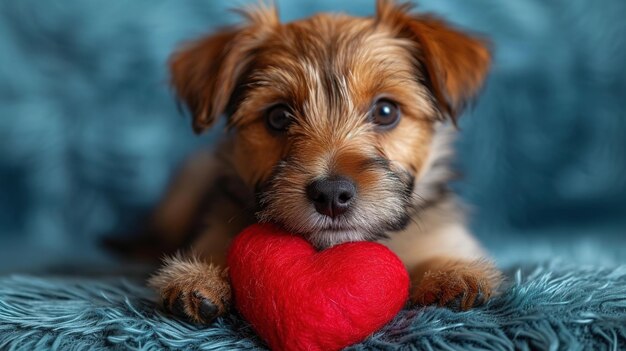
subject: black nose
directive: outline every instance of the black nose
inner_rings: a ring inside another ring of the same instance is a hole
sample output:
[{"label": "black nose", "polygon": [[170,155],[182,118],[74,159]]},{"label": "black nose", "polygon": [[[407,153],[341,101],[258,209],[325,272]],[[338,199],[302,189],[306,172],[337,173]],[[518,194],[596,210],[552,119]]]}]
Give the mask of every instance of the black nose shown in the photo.
[{"label": "black nose", "polygon": [[345,213],[351,205],[352,201],[356,194],[356,188],[353,182],[344,177],[337,176],[314,181],[306,187],[307,197],[313,202],[317,212],[333,218]]}]

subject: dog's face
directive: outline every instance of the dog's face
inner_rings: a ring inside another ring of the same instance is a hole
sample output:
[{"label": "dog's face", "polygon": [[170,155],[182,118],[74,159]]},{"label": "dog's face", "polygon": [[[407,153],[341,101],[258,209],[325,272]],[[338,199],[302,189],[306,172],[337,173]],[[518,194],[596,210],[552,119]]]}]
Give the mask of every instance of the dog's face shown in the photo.
[{"label": "dog's face", "polygon": [[488,67],[489,55],[483,43],[451,29],[442,22],[430,18],[409,15],[407,5],[396,5],[389,1],[379,1],[377,15],[372,18],[357,18],[340,15],[319,15],[293,23],[281,24],[271,8],[248,13],[249,24],[244,27],[225,31],[195,43],[173,57],[172,63],[173,81],[179,95],[187,104],[194,115],[194,127],[198,132],[211,125],[220,114],[227,113],[235,168],[243,180],[258,190],[261,220],[277,222],[306,237],[319,248],[347,241],[378,239],[387,232],[403,228],[425,198],[416,190],[433,166],[437,125],[454,116],[457,110],[480,86]]}]

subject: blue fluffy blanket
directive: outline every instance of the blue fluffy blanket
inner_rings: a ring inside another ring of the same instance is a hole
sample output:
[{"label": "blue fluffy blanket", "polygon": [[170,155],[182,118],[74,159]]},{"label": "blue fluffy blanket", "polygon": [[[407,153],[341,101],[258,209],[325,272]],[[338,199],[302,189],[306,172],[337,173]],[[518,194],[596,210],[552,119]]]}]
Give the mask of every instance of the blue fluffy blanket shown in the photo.
[{"label": "blue fluffy blanket", "polygon": [[[504,294],[492,300],[487,306],[467,312],[453,312],[447,309],[431,307],[403,310],[390,324],[360,344],[349,348],[353,350],[392,350],[396,349],[427,350],[617,350],[626,348],[626,267],[615,269],[568,268],[552,266],[537,268],[526,273],[515,272]],[[201,328],[165,315],[155,309],[155,302],[151,292],[136,283],[121,279],[45,279],[22,276],[15,276],[0,279],[0,349],[46,350],[51,349],[104,349],[108,348],[145,350],[180,349],[207,350],[239,350],[265,348],[247,323],[234,314],[218,320],[213,327]]]},{"label": "blue fluffy blanket", "polygon": [[[211,143],[218,131],[200,138],[192,137],[188,120],[179,117],[167,84],[166,59],[178,43],[220,26],[238,21],[227,9],[233,2],[212,0],[0,1],[0,349],[160,349],[164,348],[215,349],[255,348],[260,345],[249,326],[233,314],[211,328],[200,329],[157,312],[151,294],[128,266],[107,256],[96,244],[105,233],[132,230],[162,192],[173,169],[190,152]],[[626,133],[626,28],[624,0],[481,0],[420,0],[418,9],[434,12],[492,38],[495,57],[493,70],[479,103],[462,118],[458,165],[465,179],[454,187],[474,209],[471,226],[501,267],[510,269],[510,288],[484,308],[462,313],[433,308],[405,310],[395,321],[358,347],[389,350],[404,343],[406,349],[626,349],[626,175],[625,147]],[[374,0],[278,0],[283,19],[290,20],[320,11],[340,10],[359,15],[372,14]],[[101,272],[117,274],[127,279],[102,279]],[[516,274],[516,267],[541,267]],[[545,265],[559,258],[565,264]]]}]

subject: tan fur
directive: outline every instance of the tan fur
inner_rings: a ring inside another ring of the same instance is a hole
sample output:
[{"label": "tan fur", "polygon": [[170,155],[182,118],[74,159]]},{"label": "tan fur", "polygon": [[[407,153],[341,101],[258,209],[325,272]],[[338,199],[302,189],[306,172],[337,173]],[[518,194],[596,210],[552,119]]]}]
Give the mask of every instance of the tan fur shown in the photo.
[{"label": "tan fur", "polygon": [[163,197],[159,206],[152,215],[152,225],[159,230],[159,240],[170,245],[182,245],[181,240],[190,229],[191,224],[194,220],[195,212],[202,200],[203,195],[213,183],[214,179],[219,173],[219,166],[211,152],[203,150],[190,157],[184,164],[183,168],[174,176],[173,181],[169,186],[167,192]]},{"label": "tan fur", "polygon": [[494,293],[501,281],[501,274],[490,262],[482,260],[468,261],[452,257],[437,257],[425,262],[421,265],[414,268],[412,275],[413,288],[411,294],[412,301],[420,305],[436,304],[456,308],[462,310],[467,310],[475,306],[484,304]]},{"label": "tan fur", "polygon": [[[480,88],[491,60],[484,42],[454,29],[434,18],[410,13],[410,6],[392,1],[378,0],[376,16],[369,18],[324,14],[286,24],[280,24],[276,11],[270,7],[244,11],[247,23],[192,43],[175,54],[171,62],[172,83],[180,99],[188,105],[193,115],[193,127],[198,132],[212,125],[220,114],[227,114],[229,132],[217,158],[220,170],[235,177],[259,197],[257,219],[276,222],[306,238],[320,249],[348,241],[380,240],[397,253],[412,274],[412,301],[423,304],[458,305],[462,310],[484,302],[499,286],[499,273],[467,230],[454,197],[444,195],[443,187],[452,174],[445,165],[451,154],[448,121],[454,121],[462,106]],[[233,236],[253,219],[241,213],[252,213],[253,201],[247,204],[218,197],[211,212],[203,218],[206,228],[200,231],[193,250],[200,258],[186,259],[179,257],[168,260],[151,281],[170,309],[174,301],[182,301],[185,313],[193,320],[207,322],[198,311],[202,299],[215,304],[220,315],[226,310],[230,295],[224,272],[224,254]],[[317,214],[304,190],[313,180],[336,175],[350,178],[357,188],[356,199],[349,212],[335,219]],[[211,177],[199,166],[201,177],[188,176],[168,195],[154,222],[177,233],[190,227],[188,211],[202,196],[176,193],[208,189]],[[389,130],[380,130],[367,118],[374,103],[380,97],[393,101],[401,111],[400,124]],[[277,104],[287,105],[294,120],[285,134],[270,132],[265,121],[266,112]],[[390,240],[381,240],[381,234],[387,234]]]},{"label": "tan fur", "polygon": [[163,267],[149,280],[149,285],[160,293],[161,299],[164,307],[169,310],[176,308],[176,304],[180,304],[184,314],[195,322],[202,323],[207,323],[211,321],[201,315],[198,308],[203,299],[211,301],[218,308],[218,314],[224,314],[230,306],[231,292],[227,277],[227,270],[220,266],[211,264],[199,259],[191,257],[183,258],[176,256],[166,260]]},{"label": "tan fur", "polygon": [[491,57],[486,40],[468,35],[452,28],[445,22],[431,15],[414,15],[409,12],[412,6],[408,2],[398,6],[394,0],[378,0],[378,17],[381,22],[389,24],[402,35],[414,39],[420,43],[420,49],[425,67],[433,85],[433,91],[441,111],[454,119],[468,99],[473,97],[482,84],[491,62]]},{"label": "tan fur", "polygon": [[[413,285],[411,297],[414,302],[425,305],[435,303],[444,306],[456,298],[460,298],[459,307],[464,310],[486,301],[500,284],[502,277],[493,263],[486,258],[486,254],[466,228],[463,217],[453,198],[428,209],[420,214],[420,219],[401,232],[394,234],[391,239],[382,242],[398,255],[409,271]],[[483,298],[477,300],[479,293]]]}]

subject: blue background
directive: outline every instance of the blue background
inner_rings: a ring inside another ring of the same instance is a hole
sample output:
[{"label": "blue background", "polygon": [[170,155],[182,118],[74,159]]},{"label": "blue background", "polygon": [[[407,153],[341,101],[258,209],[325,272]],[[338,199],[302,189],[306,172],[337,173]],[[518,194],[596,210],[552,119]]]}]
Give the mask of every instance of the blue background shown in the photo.
[{"label": "blue background", "polygon": [[[127,230],[136,225],[160,196],[172,171],[193,150],[211,144],[219,130],[198,138],[191,132],[189,120],[178,113],[169,87],[165,62],[179,42],[199,36],[220,25],[237,23],[237,16],[226,11],[233,2],[204,0],[168,1],[0,0],[0,272],[32,271],[77,272],[105,266],[123,267],[98,247],[98,238],[109,233]],[[503,266],[560,258],[567,261],[612,265],[626,262],[626,20],[625,0],[515,0],[422,0],[418,9],[437,13],[462,27],[486,34],[494,41],[495,63],[481,99],[461,119],[458,162],[465,179],[455,187],[471,207],[473,228]],[[278,1],[283,20],[292,20],[318,11],[341,10],[357,15],[371,15],[374,7],[372,0]]]}]

